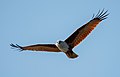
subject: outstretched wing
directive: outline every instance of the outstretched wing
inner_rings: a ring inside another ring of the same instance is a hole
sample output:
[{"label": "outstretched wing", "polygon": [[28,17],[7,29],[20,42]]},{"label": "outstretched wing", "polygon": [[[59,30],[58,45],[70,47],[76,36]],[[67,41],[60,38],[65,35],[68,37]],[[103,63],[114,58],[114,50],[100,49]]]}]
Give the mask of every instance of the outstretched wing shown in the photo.
[{"label": "outstretched wing", "polygon": [[23,47],[16,44],[17,45],[11,44],[10,44],[12,47],[20,49],[22,51],[23,50],[27,50],[38,51],[42,51],[55,52],[61,52],[56,46],[55,44],[39,44],[35,45],[25,46]]},{"label": "outstretched wing", "polygon": [[106,10],[104,13],[104,8],[101,12],[100,9],[98,13],[95,17],[93,14],[93,17],[91,21],[90,21],[86,24],[79,28],[70,36],[64,41],[72,48],[76,46],[84,39],[85,39],[86,36],[99,24],[102,20],[106,19],[109,14],[108,15]]}]

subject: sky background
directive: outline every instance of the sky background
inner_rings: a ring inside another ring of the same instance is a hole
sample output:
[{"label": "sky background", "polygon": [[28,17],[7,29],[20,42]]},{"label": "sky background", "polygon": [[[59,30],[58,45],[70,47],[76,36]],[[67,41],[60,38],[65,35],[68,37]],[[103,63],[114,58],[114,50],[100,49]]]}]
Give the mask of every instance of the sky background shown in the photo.
[{"label": "sky background", "polygon": [[[120,77],[120,23],[119,25],[120,19],[120,0],[66,0],[0,0],[0,55],[0,77]],[[101,22],[96,28],[81,44],[77,46],[74,50],[80,56],[77,58],[72,60],[72,59],[67,58],[65,54],[64,53],[60,53],[38,52],[33,52],[29,51],[21,52],[15,49],[11,49],[10,45],[9,44],[11,43],[18,44],[22,46],[31,45],[31,44],[48,43],[56,43],[56,40],[64,40],[72,33],[78,28],[89,21],[92,17],[92,15],[97,13],[99,9],[101,11],[104,7],[106,11],[107,10],[108,10],[110,14],[107,19]]]}]

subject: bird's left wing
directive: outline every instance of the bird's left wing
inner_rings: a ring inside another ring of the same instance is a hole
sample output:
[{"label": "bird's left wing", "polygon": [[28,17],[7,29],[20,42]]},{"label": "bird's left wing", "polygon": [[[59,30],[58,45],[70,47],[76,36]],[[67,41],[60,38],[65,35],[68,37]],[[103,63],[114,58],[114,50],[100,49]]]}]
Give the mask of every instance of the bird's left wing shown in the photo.
[{"label": "bird's left wing", "polygon": [[23,50],[27,50],[38,51],[42,51],[55,52],[61,52],[56,46],[55,44],[39,44],[35,45],[25,46],[23,47],[16,44],[17,45],[11,44],[10,44],[12,47],[20,49],[22,51]]},{"label": "bird's left wing", "polygon": [[81,27],[76,30],[72,35],[68,37],[65,41],[71,48],[73,48],[79,44],[83,39],[85,39],[86,36],[99,24],[102,20],[106,19],[109,14],[105,14],[108,12],[106,10],[104,13],[104,8],[100,13],[100,9],[97,15],[92,17],[94,18],[93,19]]}]

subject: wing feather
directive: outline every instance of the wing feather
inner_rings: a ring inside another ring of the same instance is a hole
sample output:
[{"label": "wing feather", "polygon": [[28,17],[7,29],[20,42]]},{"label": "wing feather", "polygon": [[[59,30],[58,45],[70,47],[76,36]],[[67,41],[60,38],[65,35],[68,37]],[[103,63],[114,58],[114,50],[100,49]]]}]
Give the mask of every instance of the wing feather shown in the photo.
[{"label": "wing feather", "polygon": [[107,11],[104,12],[104,8],[101,12],[99,11],[96,16],[94,15],[92,15],[96,17],[92,17],[94,18],[86,24],[76,30],[72,35],[68,37],[65,41],[71,48],[73,48],[79,44],[82,40],[86,38],[89,33],[91,33],[92,30],[103,20],[107,18],[106,16],[110,15],[105,13],[107,13]]},{"label": "wing feather", "polygon": [[40,44],[27,46],[22,47],[16,44],[17,45],[11,44],[10,44],[12,47],[20,49],[22,51],[23,50],[27,50],[38,51],[42,51],[55,52],[61,52],[56,46],[55,44]]}]

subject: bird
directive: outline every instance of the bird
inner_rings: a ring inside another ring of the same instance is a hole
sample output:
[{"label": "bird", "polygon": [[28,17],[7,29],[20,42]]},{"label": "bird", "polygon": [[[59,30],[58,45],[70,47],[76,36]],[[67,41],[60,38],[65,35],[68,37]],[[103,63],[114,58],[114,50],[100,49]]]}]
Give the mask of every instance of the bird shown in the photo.
[{"label": "bird", "polygon": [[68,38],[63,41],[61,40],[57,40],[57,42],[53,44],[38,44],[25,46],[21,46],[17,44],[12,44],[11,42],[10,46],[13,48],[16,48],[20,50],[20,51],[27,50],[36,51],[40,51],[55,52],[61,52],[65,53],[68,58],[73,59],[78,57],[78,53],[77,55],[73,50],[73,48],[74,48],[84,40],[91,32],[99,23],[109,17],[106,17],[109,15],[108,10],[106,12],[103,8],[103,10],[99,10],[97,14],[95,15],[94,13],[92,19],[88,22],[82,26],[80,27],[71,34]]}]

